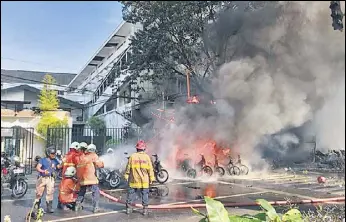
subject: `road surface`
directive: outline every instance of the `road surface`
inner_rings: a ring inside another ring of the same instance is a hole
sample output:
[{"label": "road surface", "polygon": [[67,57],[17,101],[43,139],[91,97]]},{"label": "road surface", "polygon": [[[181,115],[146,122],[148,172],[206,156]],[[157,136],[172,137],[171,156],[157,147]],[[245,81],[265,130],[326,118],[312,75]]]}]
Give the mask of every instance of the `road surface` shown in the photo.
[{"label": "road surface", "polygon": [[[316,179],[319,174],[296,174],[288,172],[276,172],[278,173],[264,174],[257,173],[253,175],[233,177],[226,177],[217,179],[211,178],[204,178],[199,180],[176,179],[164,185],[157,186],[158,192],[151,192],[150,204],[168,204],[172,205],[186,203],[201,203],[203,197],[207,191],[215,195],[215,199],[219,200],[225,203],[253,202],[257,199],[265,199],[269,201],[286,200],[296,200],[335,197],[344,196],[345,188],[345,182],[344,178],[338,178],[337,175],[329,175],[327,183],[322,185],[317,183]],[[190,222],[199,221],[199,217],[194,215],[190,209],[180,210],[151,210],[148,217],[143,217],[138,210],[131,215],[124,214],[124,205],[112,202],[103,197],[100,204],[102,212],[94,214],[92,212],[90,194],[86,197],[85,204],[85,209],[80,212],[62,211],[58,210],[53,214],[45,214],[44,221],[100,221],[104,222],[111,221],[175,221]],[[12,200],[6,191],[2,196],[1,207],[1,216],[10,215],[12,222],[20,221],[24,221],[24,217],[31,207],[34,197],[34,190],[31,186],[26,196],[19,200]],[[259,210],[259,207],[243,207],[241,208],[228,208],[229,212],[235,214],[253,213]],[[118,189],[114,190],[106,190],[108,194],[125,199],[126,193],[125,189]],[[56,206],[57,193],[56,191],[54,205]],[[302,209],[307,209],[312,206],[302,206]]]}]

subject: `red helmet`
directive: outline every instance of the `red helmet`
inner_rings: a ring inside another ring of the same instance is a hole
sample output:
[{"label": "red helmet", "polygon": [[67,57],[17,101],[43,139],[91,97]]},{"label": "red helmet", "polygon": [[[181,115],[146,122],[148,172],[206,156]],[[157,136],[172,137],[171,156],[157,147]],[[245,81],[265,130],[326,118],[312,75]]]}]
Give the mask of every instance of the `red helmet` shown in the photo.
[{"label": "red helmet", "polygon": [[145,150],[146,148],[146,144],[143,140],[139,140],[136,145],[136,149],[141,150]]},{"label": "red helmet", "polygon": [[326,178],[322,176],[319,176],[317,179],[318,183],[323,184],[321,183],[326,183]]}]

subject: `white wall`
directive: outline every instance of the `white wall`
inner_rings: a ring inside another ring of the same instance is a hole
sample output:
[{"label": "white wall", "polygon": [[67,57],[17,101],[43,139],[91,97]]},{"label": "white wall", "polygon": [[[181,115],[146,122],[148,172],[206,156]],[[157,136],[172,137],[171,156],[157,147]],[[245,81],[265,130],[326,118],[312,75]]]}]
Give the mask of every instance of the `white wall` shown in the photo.
[{"label": "white wall", "polygon": [[125,119],[120,115],[115,112],[115,110],[113,110],[105,114],[98,116],[101,118],[105,121],[107,129],[108,128],[122,128],[125,124],[128,121]]},{"label": "white wall", "polygon": [[1,95],[1,100],[5,100],[18,101],[24,101],[24,90],[22,89],[17,89],[19,88],[15,89],[2,90]]}]

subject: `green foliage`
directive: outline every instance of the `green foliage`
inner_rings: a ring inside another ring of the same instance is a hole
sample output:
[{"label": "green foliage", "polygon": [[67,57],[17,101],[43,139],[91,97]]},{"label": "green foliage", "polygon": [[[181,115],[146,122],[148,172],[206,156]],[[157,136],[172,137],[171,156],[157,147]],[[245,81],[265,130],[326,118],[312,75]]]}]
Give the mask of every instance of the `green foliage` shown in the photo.
[{"label": "green foliage", "polygon": [[[186,69],[190,70],[191,84],[195,86],[200,91],[208,92],[208,86],[212,78],[216,75],[216,71],[220,65],[231,60],[236,51],[235,44],[231,42],[241,28],[241,24],[231,28],[219,28],[223,25],[220,19],[223,12],[232,13],[239,2],[227,1],[120,1],[123,5],[123,19],[128,22],[142,24],[143,29],[136,32],[131,41],[131,58],[128,62],[127,67],[134,81],[137,81],[137,77],[141,76],[141,81],[149,80],[156,86],[161,86],[170,79],[181,78],[185,78],[186,74]],[[249,8],[256,9],[264,3],[259,4],[252,1],[247,1],[241,9],[238,7],[237,11],[244,10],[242,13],[248,12]],[[149,76],[148,70],[152,71]]]},{"label": "green foliage", "polygon": [[57,83],[56,82],[54,78],[50,75],[48,74],[44,76],[43,81],[42,81],[44,85],[43,88],[40,93],[38,102],[40,110],[42,111],[41,116],[41,118],[36,128],[37,132],[41,134],[44,138],[47,138],[47,134],[48,128],[56,128],[67,127],[68,125],[68,121],[67,117],[61,120],[56,116],[54,111],[59,109],[59,102],[57,94],[57,91],[52,88],[52,86]]},{"label": "green foliage", "polygon": [[206,206],[207,210],[207,216],[192,207],[193,212],[198,215],[203,217],[199,222],[264,222],[268,221],[273,222],[303,222],[302,216],[299,210],[295,209],[291,209],[288,211],[281,217],[271,205],[267,200],[261,199],[255,201],[260,205],[263,210],[264,211],[255,215],[240,215],[242,216],[234,215],[229,215],[222,203],[211,198],[205,197]]},{"label": "green foliage", "polygon": [[91,117],[88,121],[88,124],[95,134],[98,135],[102,133],[105,129],[106,128],[106,124],[105,124],[104,120],[96,116]]},{"label": "green foliage", "polygon": [[42,81],[44,85],[43,88],[40,93],[38,102],[40,110],[43,111],[52,111],[57,110],[59,106],[59,102],[57,94],[57,91],[52,88],[53,85],[57,83],[56,82],[54,78],[50,75],[48,74],[44,76],[43,81]]},{"label": "green foliage", "polygon": [[[43,112],[40,120],[38,124],[36,129],[38,133],[40,133],[43,137],[47,138],[47,132],[48,128],[60,128],[67,127],[68,125],[68,120],[66,116],[63,120],[62,120],[55,116],[54,112]],[[58,132],[56,131],[55,131],[56,133]]]},{"label": "green foliage", "polygon": [[135,23],[140,22],[143,26],[143,30],[139,30],[131,40],[131,58],[128,65],[129,72],[132,72],[133,76],[137,76],[146,71],[153,70],[152,75],[145,74],[142,78],[144,80],[150,80],[154,83],[162,84],[161,81],[173,76],[185,76],[185,69],[187,68],[192,71],[191,74],[192,80],[197,83],[212,73],[212,67],[216,58],[211,56],[203,41],[203,37],[205,26],[209,20],[216,20],[216,11],[220,8],[229,3],[225,1],[140,1],[120,1],[123,5],[123,19],[128,22]]},{"label": "green foliage", "polygon": [[121,140],[117,139],[111,139],[106,141],[106,145],[108,145],[108,146],[121,144]]}]

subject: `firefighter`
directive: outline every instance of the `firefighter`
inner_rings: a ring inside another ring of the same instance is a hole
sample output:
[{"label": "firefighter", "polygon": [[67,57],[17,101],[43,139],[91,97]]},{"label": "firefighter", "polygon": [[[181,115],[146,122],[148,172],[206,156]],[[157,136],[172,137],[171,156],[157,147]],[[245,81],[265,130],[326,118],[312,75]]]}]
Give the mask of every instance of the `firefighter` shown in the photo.
[{"label": "firefighter", "polygon": [[79,149],[79,144],[78,142],[75,142],[71,143],[69,151],[65,156],[63,159],[63,163],[62,174],[64,177],[66,169],[71,166],[75,166],[74,162],[73,164],[73,159],[76,154],[78,149]]},{"label": "firefighter", "polygon": [[60,182],[59,189],[59,194],[58,198],[60,205],[61,209],[66,210],[64,209],[68,208],[72,210],[75,210],[76,201],[77,197],[77,192],[79,191],[80,187],[80,186],[75,177],[76,172],[76,168],[74,166],[70,166],[65,170],[62,181]]},{"label": "firefighter", "polygon": [[87,188],[91,188],[92,193],[92,197],[93,213],[98,212],[99,208],[99,202],[100,192],[98,184],[99,182],[96,176],[96,168],[103,168],[105,164],[101,161],[96,153],[96,146],[93,144],[89,144],[85,152],[85,154],[81,154],[78,159],[76,167],[77,167],[77,178],[81,186],[76,203],[76,211],[80,210],[82,207],[81,205],[84,199],[84,196],[86,192]]},{"label": "firefighter", "polygon": [[[63,159],[62,172],[62,176],[64,179],[65,171],[66,171],[68,167],[72,166],[75,167],[75,165],[73,161],[74,156],[77,154],[77,151],[79,147],[79,143],[78,142],[74,142],[72,143],[71,143],[69,152],[67,153]],[[58,202],[58,208],[62,209],[64,208],[61,204],[59,200]]]},{"label": "firefighter", "polygon": [[40,159],[36,167],[36,169],[39,173],[36,185],[36,198],[35,200],[36,204],[35,208],[38,209],[40,208],[41,199],[44,191],[46,189],[47,212],[49,213],[53,213],[54,211],[52,207],[52,203],[53,199],[54,189],[56,173],[56,169],[60,169],[61,167],[58,160],[56,158],[56,150],[54,146],[51,146],[47,148],[46,153],[47,157],[43,158]]},{"label": "firefighter", "polygon": [[137,191],[141,192],[142,201],[143,209],[143,215],[148,215],[148,208],[147,210],[149,199],[149,187],[151,183],[155,180],[153,168],[151,160],[149,156],[144,152],[146,148],[146,144],[143,140],[139,140],[136,145],[137,152],[131,155],[129,158],[124,177],[127,182],[128,180],[128,185],[129,185],[126,204],[126,213],[129,214],[133,211],[131,205],[134,202]]}]

